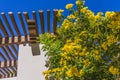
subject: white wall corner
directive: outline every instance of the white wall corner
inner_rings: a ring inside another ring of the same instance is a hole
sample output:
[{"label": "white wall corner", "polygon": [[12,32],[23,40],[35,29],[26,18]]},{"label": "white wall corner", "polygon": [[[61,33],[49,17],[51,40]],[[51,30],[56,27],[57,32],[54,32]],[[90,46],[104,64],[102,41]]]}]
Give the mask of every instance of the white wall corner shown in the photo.
[{"label": "white wall corner", "polygon": [[20,45],[19,48],[18,64],[18,67],[17,80],[45,80],[43,75],[42,74],[43,71],[47,69],[45,66],[45,61],[47,58],[43,55],[46,55],[44,54],[46,53],[41,50],[42,44],[38,45],[40,46],[40,50],[41,52],[40,53],[42,54],[35,56],[32,55],[31,47],[27,44],[26,46]]}]

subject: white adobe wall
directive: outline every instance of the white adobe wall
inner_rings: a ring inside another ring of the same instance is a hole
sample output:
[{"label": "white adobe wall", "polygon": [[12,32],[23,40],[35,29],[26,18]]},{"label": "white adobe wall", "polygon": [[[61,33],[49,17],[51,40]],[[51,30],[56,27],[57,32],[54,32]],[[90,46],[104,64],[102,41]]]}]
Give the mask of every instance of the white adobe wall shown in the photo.
[{"label": "white adobe wall", "polygon": [[[19,50],[18,65],[18,71],[17,80],[45,80],[43,75],[42,74],[43,71],[46,70],[45,63],[46,57],[45,59],[44,54],[46,53],[41,50],[41,55],[37,56],[33,56],[32,54],[31,47],[28,45],[25,46],[21,45],[19,46]],[[42,45],[39,45],[40,47],[40,49]]]},{"label": "white adobe wall", "polygon": [[[0,79],[1,80],[45,80],[43,75],[42,74],[43,71],[47,69],[44,65],[45,65],[46,56],[45,58],[44,55],[46,53],[41,50],[41,55],[37,56],[32,56],[32,54],[31,47],[27,45],[25,46],[21,45],[19,46],[19,50],[18,65],[18,73],[17,77],[10,78]],[[40,47],[41,48],[42,46],[43,45],[39,45]]]},{"label": "white adobe wall", "polygon": [[14,78],[10,78],[0,79],[1,80],[17,80],[17,78],[15,76]]}]

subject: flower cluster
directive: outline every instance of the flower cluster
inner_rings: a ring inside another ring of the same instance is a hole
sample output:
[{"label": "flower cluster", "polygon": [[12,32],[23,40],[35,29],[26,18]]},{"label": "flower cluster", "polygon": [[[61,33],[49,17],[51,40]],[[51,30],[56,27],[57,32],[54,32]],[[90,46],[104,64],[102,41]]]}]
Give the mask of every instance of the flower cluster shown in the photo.
[{"label": "flower cluster", "polygon": [[119,74],[119,69],[112,66],[109,68],[109,70],[113,75],[118,74]]},{"label": "flower cluster", "polygon": [[48,79],[57,80],[115,80],[120,78],[120,65],[119,61],[120,57],[120,17],[119,13],[111,12],[106,12],[105,14],[101,12],[99,12],[96,14],[90,10],[84,5],[84,0],[76,0],[75,5],[76,3],[76,7],[75,9],[73,8],[74,4],[67,4],[66,7],[67,10],[70,10],[70,14],[68,16],[64,17],[59,17],[64,15],[62,15],[63,10],[59,10],[57,15],[59,21],[59,18],[63,18],[61,22],[61,26],[59,27],[58,28],[55,35],[52,35],[49,33],[42,34],[40,38],[38,38],[40,42],[44,44],[43,49],[43,50],[47,51],[46,55],[49,57],[48,60],[47,65],[49,69],[48,70],[43,72],[46,77],[46,80]]},{"label": "flower cluster", "polygon": [[66,7],[66,9],[71,9],[73,6],[73,4],[67,4]]}]

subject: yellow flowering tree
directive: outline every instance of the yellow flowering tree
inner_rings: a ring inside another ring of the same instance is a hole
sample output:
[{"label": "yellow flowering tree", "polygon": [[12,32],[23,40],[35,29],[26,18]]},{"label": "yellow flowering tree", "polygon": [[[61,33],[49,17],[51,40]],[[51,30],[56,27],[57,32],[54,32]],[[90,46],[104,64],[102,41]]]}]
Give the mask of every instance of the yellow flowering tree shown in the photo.
[{"label": "yellow flowering tree", "polygon": [[[63,16],[63,10],[59,10],[58,13],[58,17],[59,23],[61,20],[61,24],[58,28],[55,35],[53,35],[49,33],[42,34],[40,38],[38,36],[38,41],[44,44],[43,49],[43,50],[48,52],[45,54],[49,57],[46,66],[50,68],[42,73],[45,75],[46,80],[115,80],[120,78],[120,62],[119,64],[120,58],[120,17],[119,13],[111,12],[106,12],[105,14],[101,12],[99,12],[96,14],[90,10],[84,5],[84,0],[76,0],[75,4],[68,4],[66,5],[66,9],[70,11],[70,14],[65,18],[60,16]],[[75,6],[76,4],[76,8],[74,10],[73,6]]]}]

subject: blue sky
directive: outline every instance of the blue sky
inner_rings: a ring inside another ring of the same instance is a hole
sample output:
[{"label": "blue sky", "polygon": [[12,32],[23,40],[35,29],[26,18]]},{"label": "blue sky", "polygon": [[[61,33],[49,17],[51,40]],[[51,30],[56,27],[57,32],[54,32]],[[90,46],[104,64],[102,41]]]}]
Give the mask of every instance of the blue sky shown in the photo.
[{"label": "blue sky", "polygon": [[[6,12],[11,11],[15,12],[20,11],[29,11],[43,9],[43,10],[50,9],[55,9],[53,8],[61,9],[59,8],[65,9],[65,8],[64,6],[68,3],[73,3],[76,1],[74,0],[0,0],[0,12]],[[120,0],[86,0],[86,4],[92,11],[96,12],[101,11],[105,12],[106,11],[120,11]]]},{"label": "blue sky", "polygon": [[[65,10],[65,5],[69,3],[73,3],[74,4],[76,0],[0,0],[0,12],[5,12],[6,14],[10,11],[14,12],[14,14],[16,18],[17,23],[19,26],[20,29],[22,31],[19,32],[23,33],[23,31],[21,29],[21,25],[20,27],[19,23],[20,25],[17,14],[16,13],[20,11],[20,12],[24,12],[25,11],[29,12],[30,19],[31,18],[32,18],[31,14],[33,10],[35,11],[42,10],[47,11],[45,10],[50,9],[52,11],[54,9],[63,9]],[[88,6],[90,10],[91,10],[96,13],[100,11],[102,12],[111,11],[120,11],[120,0],[86,0],[86,6]],[[13,32],[15,33],[16,36],[16,33],[13,28]],[[64,14],[67,14],[67,11],[64,12]],[[13,26],[10,21],[9,21],[11,26]],[[1,34],[1,30],[0,32]],[[40,34],[40,31],[39,32]]]},{"label": "blue sky", "polygon": [[[75,3],[76,0],[0,0],[0,13],[3,12],[8,13],[10,11],[14,12],[15,16],[18,14],[15,14],[19,11],[21,12],[26,11],[30,13],[34,10],[36,11],[41,10],[47,11],[45,10],[50,9],[50,10],[57,9],[65,9],[65,5],[68,3]],[[120,0],[86,0],[86,6],[90,7],[88,8],[90,9],[96,13],[100,11],[102,12],[111,11],[116,11],[120,12]],[[19,25],[19,29],[21,30],[22,33],[21,27],[20,29],[21,25],[20,27],[19,23],[17,23]],[[0,56],[0,62],[2,58]],[[67,14],[67,13],[68,12],[64,13]],[[0,51],[2,51],[1,48]],[[18,20],[16,21],[18,22]],[[1,34],[1,30],[0,32]],[[39,27],[40,29],[40,26]],[[14,29],[13,30],[14,32]]]}]

